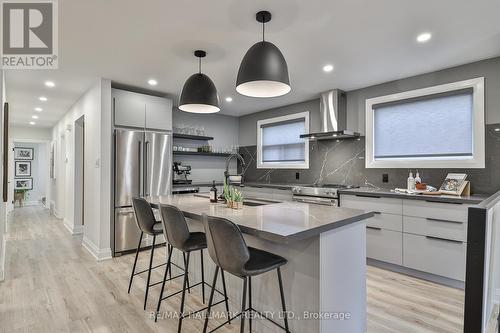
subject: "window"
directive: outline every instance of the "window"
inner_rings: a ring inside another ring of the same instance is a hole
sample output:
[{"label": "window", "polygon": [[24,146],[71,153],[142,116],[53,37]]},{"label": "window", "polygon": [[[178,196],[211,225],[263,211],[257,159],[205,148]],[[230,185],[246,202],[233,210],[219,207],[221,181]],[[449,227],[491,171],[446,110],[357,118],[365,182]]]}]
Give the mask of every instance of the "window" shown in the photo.
[{"label": "window", "polygon": [[257,168],[290,168],[305,169],[309,168],[309,144],[308,140],[300,138],[301,134],[309,133],[309,111],[295,114],[257,121]]},{"label": "window", "polygon": [[369,99],[366,102],[366,168],[484,168],[485,163],[484,142],[484,78],[469,80]]}]

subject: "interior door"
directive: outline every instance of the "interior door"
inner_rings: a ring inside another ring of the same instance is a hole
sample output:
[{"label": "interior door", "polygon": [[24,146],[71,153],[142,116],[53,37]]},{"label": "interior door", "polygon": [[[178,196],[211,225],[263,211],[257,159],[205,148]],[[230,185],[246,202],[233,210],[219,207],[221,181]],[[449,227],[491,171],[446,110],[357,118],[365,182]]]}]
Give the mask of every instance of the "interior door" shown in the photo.
[{"label": "interior door", "polygon": [[154,196],[163,195],[168,195],[171,193],[172,175],[172,137],[170,134],[162,133],[146,132],[145,137],[145,160],[144,164],[145,174],[145,185],[144,192],[146,196],[150,195]]},{"label": "interior door", "polygon": [[117,129],[115,132],[115,207],[128,207],[132,205],[132,198],[143,195],[143,152],[144,132],[140,131]]}]

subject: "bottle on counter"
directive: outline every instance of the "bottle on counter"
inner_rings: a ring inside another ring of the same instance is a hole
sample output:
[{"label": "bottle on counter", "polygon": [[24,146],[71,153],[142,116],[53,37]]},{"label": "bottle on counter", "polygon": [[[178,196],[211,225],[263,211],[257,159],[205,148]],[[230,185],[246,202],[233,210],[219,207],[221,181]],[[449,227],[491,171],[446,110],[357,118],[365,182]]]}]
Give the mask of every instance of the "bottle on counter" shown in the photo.
[{"label": "bottle on counter", "polygon": [[417,170],[415,178],[415,183],[417,184],[422,183],[421,178],[419,174],[418,170]]},{"label": "bottle on counter", "polygon": [[410,170],[409,176],[407,180],[407,190],[411,191],[415,190],[415,177],[414,179],[413,174]]},{"label": "bottle on counter", "polygon": [[211,188],[209,194],[211,204],[212,203],[216,203],[218,202],[217,193],[217,189],[215,183],[215,181],[213,181],[213,184]]}]

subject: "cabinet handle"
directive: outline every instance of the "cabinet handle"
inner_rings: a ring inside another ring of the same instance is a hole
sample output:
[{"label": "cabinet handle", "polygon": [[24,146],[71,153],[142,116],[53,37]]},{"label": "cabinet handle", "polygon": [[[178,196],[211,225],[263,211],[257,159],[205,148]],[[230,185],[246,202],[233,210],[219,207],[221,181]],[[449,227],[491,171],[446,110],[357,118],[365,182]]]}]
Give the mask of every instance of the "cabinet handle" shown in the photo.
[{"label": "cabinet handle", "polygon": [[431,218],[425,218],[429,221],[441,222],[450,223],[459,224],[463,224],[463,222],[459,221],[454,221],[441,219]]},{"label": "cabinet handle", "polygon": [[377,214],[382,214],[382,213],[378,211],[375,211],[372,213]]},{"label": "cabinet handle", "polygon": [[425,200],[426,202],[435,203],[447,204],[454,205],[461,205],[464,203],[456,202],[446,202],[434,200]]},{"label": "cabinet handle", "polygon": [[381,198],[380,196],[372,195],[358,194],[354,195],[358,197],[374,198]]},{"label": "cabinet handle", "polygon": [[461,244],[463,243],[462,241],[447,239],[438,237],[430,236],[424,236],[428,239],[442,241],[448,242]]},{"label": "cabinet handle", "polygon": [[376,227],[366,226],[367,229],[369,229],[381,231],[383,229]]}]

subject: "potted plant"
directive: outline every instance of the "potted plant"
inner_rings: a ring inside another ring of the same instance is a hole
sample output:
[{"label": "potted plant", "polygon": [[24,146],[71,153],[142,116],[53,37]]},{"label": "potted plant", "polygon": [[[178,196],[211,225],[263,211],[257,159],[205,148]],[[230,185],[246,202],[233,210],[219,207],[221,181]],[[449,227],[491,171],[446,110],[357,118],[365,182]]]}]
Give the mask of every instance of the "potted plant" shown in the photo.
[{"label": "potted plant", "polygon": [[226,204],[228,208],[232,208],[232,195],[231,190],[226,182],[224,182],[223,195],[226,202]]},{"label": "potted plant", "polygon": [[243,196],[241,192],[237,190],[234,190],[232,208],[235,209],[242,209],[243,207]]}]

